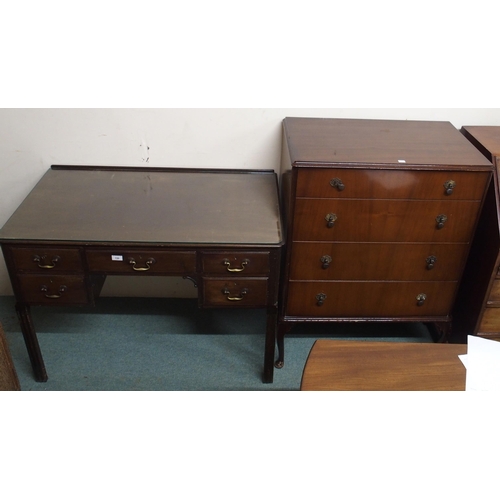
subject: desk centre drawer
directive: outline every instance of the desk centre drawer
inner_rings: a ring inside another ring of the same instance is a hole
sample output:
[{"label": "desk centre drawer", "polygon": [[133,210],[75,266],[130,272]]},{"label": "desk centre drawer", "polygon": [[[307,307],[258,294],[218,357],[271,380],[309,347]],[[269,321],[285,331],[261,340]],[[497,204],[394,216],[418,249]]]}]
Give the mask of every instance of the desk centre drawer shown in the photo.
[{"label": "desk centre drawer", "polygon": [[100,272],[110,274],[175,274],[194,273],[196,270],[196,251],[177,251],[173,250],[157,251],[151,251],[124,249],[119,249],[93,250],[91,249],[86,251],[86,255],[89,272]]},{"label": "desk centre drawer", "polygon": [[202,257],[202,268],[204,273],[222,275],[226,274],[241,275],[268,275],[270,271],[270,256],[269,252],[241,251],[219,251],[217,252],[203,252]]}]

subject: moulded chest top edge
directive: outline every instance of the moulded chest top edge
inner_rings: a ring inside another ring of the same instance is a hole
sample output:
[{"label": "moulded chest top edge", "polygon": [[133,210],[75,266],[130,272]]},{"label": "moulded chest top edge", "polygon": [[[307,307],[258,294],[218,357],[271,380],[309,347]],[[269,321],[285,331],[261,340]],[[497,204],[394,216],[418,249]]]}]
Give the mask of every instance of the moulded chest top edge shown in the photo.
[{"label": "moulded chest top edge", "polygon": [[352,167],[353,165],[376,166],[437,168],[441,166],[452,167],[467,167],[491,169],[492,165],[450,122],[432,121],[379,120],[321,118],[292,118],[286,117],[283,122],[284,137],[289,151],[291,164],[295,166],[334,166],[343,165]]}]

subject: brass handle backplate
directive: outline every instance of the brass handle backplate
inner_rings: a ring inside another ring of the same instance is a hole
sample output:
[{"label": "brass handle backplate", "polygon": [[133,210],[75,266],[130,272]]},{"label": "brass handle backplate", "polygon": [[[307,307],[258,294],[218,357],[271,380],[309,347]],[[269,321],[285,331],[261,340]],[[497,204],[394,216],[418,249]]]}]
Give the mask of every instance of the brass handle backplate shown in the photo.
[{"label": "brass handle backplate", "polygon": [[337,189],[339,190],[337,191],[343,191],[345,188],[345,186],[341,179],[337,178],[333,178],[335,179],[331,179],[330,184],[333,187]]},{"label": "brass handle backplate", "polygon": [[317,302],[316,302],[318,306],[322,306],[324,303],[327,297],[327,295],[323,293],[318,293],[315,298]]},{"label": "brass handle backplate", "polygon": [[442,214],[441,214],[436,217],[437,227],[438,229],[442,229],[444,226],[444,225],[448,219],[446,215]]},{"label": "brass handle backplate", "polygon": [[250,263],[249,259],[246,259],[242,260],[240,268],[231,268],[231,262],[227,259],[223,260],[223,265],[226,266],[227,271],[232,272],[241,272],[245,270],[245,267]]},{"label": "brass handle backplate", "polygon": [[332,228],[333,227],[335,222],[337,219],[337,215],[333,213],[330,213],[325,216],[325,220],[327,221],[327,226],[328,228]]},{"label": "brass handle backplate", "polygon": [[60,256],[55,256],[50,260],[51,264],[45,264],[47,257],[46,255],[41,256],[37,255],[33,255],[33,261],[37,264],[39,268],[44,269],[53,269],[60,260]]},{"label": "brass handle backplate", "polygon": [[445,193],[447,195],[451,195],[456,186],[456,182],[452,180],[449,180],[444,183]]},{"label": "brass handle backplate", "polygon": [[58,294],[51,294],[50,295],[48,286],[44,285],[42,285],[41,289],[40,289],[42,293],[44,293],[46,298],[53,299],[57,299],[61,298],[62,294],[67,290],[67,288],[64,284],[59,287]]},{"label": "brass handle backplate", "polygon": [[328,255],[323,255],[320,260],[322,264],[322,268],[325,269],[327,269],[330,265],[332,261],[332,257]]},{"label": "brass handle backplate", "polygon": [[227,300],[232,301],[240,301],[244,299],[246,294],[250,291],[246,288],[243,288],[238,296],[231,296],[231,291],[226,287],[222,289],[222,293],[226,296]]},{"label": "brass handle backplate", "polygon": [[430,255],[426,260],[427,266],[426,266],[428,270],[429,270],[433,269],[435,264],[437,260],[437,257],[433,255]]},{"label": "brass handle backplate", "polygon": [[417,302],[417,306],[423,306],[427,298],[426,294],[422,293],[418,295],[417,296],[416,298]]},{"label": "brass handle backplate", "polygon": [[147,271],[152,267],[150,266],[156,263],[156,262],[154,258],[150,258],[145,262],[146,266],[147,267],[137,267],[137,263],[135,259],[131,257],[128,261],[129,264],[132,265],[132,269],[135,271],[142,272]]}]

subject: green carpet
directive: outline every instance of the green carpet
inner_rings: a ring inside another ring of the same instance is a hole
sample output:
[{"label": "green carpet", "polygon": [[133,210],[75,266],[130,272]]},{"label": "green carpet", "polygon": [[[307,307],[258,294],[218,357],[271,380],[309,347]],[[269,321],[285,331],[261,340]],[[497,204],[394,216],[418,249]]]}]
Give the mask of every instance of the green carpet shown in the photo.
[{"label": "green carpet", "polygon": [[49,379],[45,384],[34,381],[29,360],[15,312],[13,297],[0,297],[0,316],[23,391],[246,391],[299,390],[304,363],[316,338],[329,338],[366,340],[427,342],[433,341],[427,329],[422,323],[377,324],[371,323],[297,325],[285,339],[285,367],[274,371],[274,384],[262,384],[266,316],[264,310],[242,310],[198,309],[196,299],[101,298],[96,307],[77,308],[33,307],[32,314]]}]

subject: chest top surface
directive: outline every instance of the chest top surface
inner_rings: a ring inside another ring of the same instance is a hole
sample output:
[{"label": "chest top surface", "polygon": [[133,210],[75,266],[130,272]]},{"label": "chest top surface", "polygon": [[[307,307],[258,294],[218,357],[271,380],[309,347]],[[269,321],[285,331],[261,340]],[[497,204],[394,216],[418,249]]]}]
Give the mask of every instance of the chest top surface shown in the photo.
[{"label": "chest top surface", "polygon": [[273,171],[251,171],[187,169],[145,169],[52,167],[41,179],[0,231],[0,241],[33,240],[79,242],[120,242],[163,244],[210,244],[281,245],[282,238],[276,177]]},{"label": "chest top surface", "polygon": [[313,118],[290,118],[284,119],[284,131],[287,141],[292,165],[297,166],[320,165],[328,166],[343,165],[378,165],[404,167],[436,167],[469,168],[489,171],[493,166],[450,122],[428,121],[377,120]]}]

